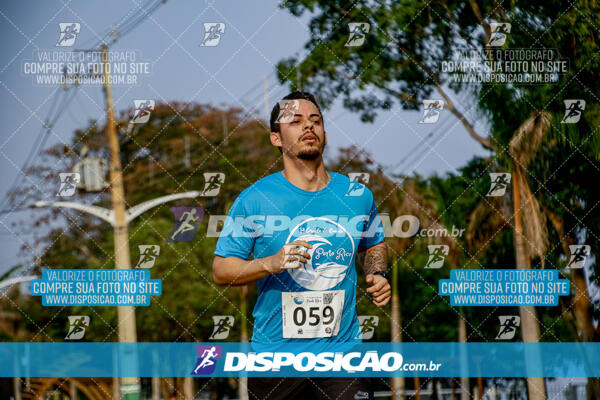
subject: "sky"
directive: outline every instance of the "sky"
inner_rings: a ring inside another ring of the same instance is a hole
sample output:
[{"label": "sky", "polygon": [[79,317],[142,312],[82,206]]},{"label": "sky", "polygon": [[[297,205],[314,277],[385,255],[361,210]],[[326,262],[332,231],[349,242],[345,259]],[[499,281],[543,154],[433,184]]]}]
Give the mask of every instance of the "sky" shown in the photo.
[{"label": "sky", "polygon": [[[290,90],[276,82],[274,73],[277,62],[301,52],[309,37],[308,16],[297,18],[279,7],[279,0],[255,0],[251,8],[240,2],[170,1],[165,3],[112,46],[111,50],[121,54],[135,54],[136,61],[148,63],[151,73],[139,75],[137,85],[114,85],[115,112],[132,107],[134,99],[153,99],[158,102],[173,101],[207,103],[217,106],[236,106],[248,111],[254,109],[257,117],[266,119],[264,78],[268,78],[269,109]],[[81,49],[98,41],[110,28],[125,17],[144,16],[138,6],[146,7],[152,0],[74,2],[67,0],[5,2],[0,7],[0,25],[3,50],[0,56],[0,117],[3,121],[0,142],[0,197],[4,197],[13,180],[22,181],[28,179],[19,171],[35,144],[46,116],[53,110],[64,108],[52,129],[44,148],[57,143],[70,143],[74,129],[85,127],[90,119],[103,121],[105,117],[103,93],[99,85],[82,85],[66,107],[60,107],[59,97],[69,98],[58,85],[40,84],[24,70],[41,53],[54,53],[58,50]],[[394,172],[427,175],[453,172],[474,156],[488,156],[487,152],[469,136],[458,120],[448,113],[442,112],[437,124],[420,124],[421,112],[396,109],[380,113],[374,123],[362,123],[358,116],[347,110],[338,102],[323,114],[328,136],[328,156],[333,156],[338,148],[356,144],[368,151],[383,166],[398,165]],[[18,254],[24,239],[10,224],[28,218],[31,211],[0,214],[0,250],[4,255],[0,265],[0,273],[19,262],[30,262],[33,251]],[[201,46],[205,32],[204,23],[224,22],[225,30],[217,47]],[[80,30],[72,47],[56,47],[60,37],[60,23],[80,23]],[[470,104],[462,104],[461,96],[453,96],[459,106],[468,109]],[[476,130],[485,133],[486,125],[477,121]],[[39,194],[50,201],[54,194]]]}]

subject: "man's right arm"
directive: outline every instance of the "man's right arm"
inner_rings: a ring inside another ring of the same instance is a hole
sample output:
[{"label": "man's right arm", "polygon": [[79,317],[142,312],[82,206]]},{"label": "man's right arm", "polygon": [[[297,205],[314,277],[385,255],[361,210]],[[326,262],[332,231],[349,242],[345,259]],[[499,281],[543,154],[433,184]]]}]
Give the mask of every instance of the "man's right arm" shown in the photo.
[{"label": "man's right arm", "polygon": [[291,268],[297,268],[306,263],[310,256],[306,250],[312,248],[312,245],[303,241],[295,241],[285,245],[276,253],[271,256],[250,260],[245,260],[238,257],[225,257],[215,256],[213,263],[213,279],[218,285],[239,286],[253,282],[272,274],[281,272],[286,269]]},{"label": "man's right arm", "polygon": [[271,274],[269,270],[273,268],[271,264],[272,262],[269,257],[251,260],[246,260],[236,257],[225,257],[215,256],[213,263],[213,278],[216,284],[221,285],[239,286],[247,284],[263,278]]}]

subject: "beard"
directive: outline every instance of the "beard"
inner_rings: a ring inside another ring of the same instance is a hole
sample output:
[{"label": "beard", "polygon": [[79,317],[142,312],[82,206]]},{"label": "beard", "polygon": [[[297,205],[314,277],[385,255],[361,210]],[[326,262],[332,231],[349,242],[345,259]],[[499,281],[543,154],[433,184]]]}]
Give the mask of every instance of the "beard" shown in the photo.
[{"label": "beard", "polygon": [[314,148],[310,149],[304,149],[300,151],[297,155],[298,158],[304,160],[308,161],[312,161],[318,158],[321,154],[321,153],[318,148]]},{"label": "beard", "polygon": [[298,153],[297,152],[297,157],[300,159],[308,161],[313,161],[321,156],[324,149],[324,146],[308,146],[308,147],[300,149]]}]

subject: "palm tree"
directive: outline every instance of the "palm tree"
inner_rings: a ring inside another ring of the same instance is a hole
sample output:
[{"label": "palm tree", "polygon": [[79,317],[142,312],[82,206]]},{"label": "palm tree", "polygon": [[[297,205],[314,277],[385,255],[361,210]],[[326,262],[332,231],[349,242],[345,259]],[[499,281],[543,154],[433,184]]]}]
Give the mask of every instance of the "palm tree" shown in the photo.
[{"label": "palm tree", "polygon": [[[386,198],[386,205],[397,215],[412,215],[417,216],[422,227],[437,229],[447,229],[441,224],[435,204],[435,195],[419,185],[417,178],[405,178],[400,186],[380,172],[380,178],[386,193],[394,193]],[[402,342],[402,334],[400,298],[397,284],[398,278],[399,256],[414,246],[414,238],[395,238],[387,241],[392,261],[392,279],[391,342]],[[436,236],[429,239],[431,244],[443,244],[449,247],[449,252],[452,263],[456,265],[457,244],[455,240],[449,236]],[[404,377],[392,377],[391,383],[392,398],[395,400],[404,396],[405,381]],[[415,398],[420,399],[420,377],[414,376]]]},{"label": "palm tree", "polygon": [[[530,269],[532,258],[539,257],[543,267],[546,252],[548,248],[548,234],[546,226],[546,219],[536,198],[531,191],[524,171],[534,157],[550,127],[550,115],[546,112],[540,112],[533,115],[523,122],[509,143],[509,150],[512,161],[513,173],[512,183],[513,189],[514,246],[516,266],[519,269]],[[521,321],[523,342],[539,342],[540,336],[540,330],[535,307],[531,306],[519,306]],[[529,398],[533,400],[542,400],[546,398],[544,379],[540,377],[527,377]]]}]

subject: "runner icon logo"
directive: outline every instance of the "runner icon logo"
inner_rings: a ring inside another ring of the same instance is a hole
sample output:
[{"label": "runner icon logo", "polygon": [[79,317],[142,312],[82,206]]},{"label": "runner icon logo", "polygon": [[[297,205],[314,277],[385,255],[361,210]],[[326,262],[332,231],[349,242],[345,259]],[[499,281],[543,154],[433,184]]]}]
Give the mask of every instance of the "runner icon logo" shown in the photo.
[{"label": "runner icon logo", "polygon": [[569,247],[571,254],[567,267],[575,269],[583,268],[590,253],[591,247],[585,244],[583,245],[569,245]]},{"label": "runner icon logo", "polygon": [[76,190],[77,186],[80,181],[80,173],[59,173],[59,177],[61,182],[59,190],[56,196],[64,197],[68,197],[73,196]]},{"label": "runner icon logo", "polygon": [[202,47],[212,47],[216,46],[220,43],[221,37],[225,31],[225,23],[219,22],[215,23],[204,23],[205,34],[202,43],[199,45]]},{"label": "runner icon logo", "polygon": [[520,325],[520,316],[499,316],[500,324],[499,332],[495,339],[500,340],[509,340],[514,338],[517,329]]},{"label": "runner icon logo", "polygon": [[357,391],[354,395],[354,400],[368,400],[369,398],[369,393],[367,392],[361,391]]},{"label": "runner icon logo", "polygon": [[365,315],[367,316],[358,316],[359,326],[360,324],[360,332],[356,335],[355,339],[359,339],[368,340],[372,339],[375,329],[378,325],[379,320],[378,316],[371,316]]},{"label": "runner icon logo", "polygon": [[160,245],[138,245],[139,250],[140,252],[140,256],[137,264],[136,264],[135,268],[152,268],[154,265],[157,257],[160,253]]},{"label": "runner icon logo", "polygon": [[444,106],[444,102],[441,100],[431,100],[423,100],[423,114],[422,118],[418,123],[425,124],[431,124],[436,123],[439,119],[441,111]]},{"label": "runner icon logo", "polygon": [[155,107],[155,100],[148,100],[138,99],[134,101],[134,110],[135,108],[133,119],[132,117],[131,123],[136,124],[142,124],[148,122],[151,114]]},{"label": "runner icon logo", "polygon": [[221,346],[212,346],[202,345],[200,346],[195,346],[197,354],[197,359],[196,366],[191,374],[194,375],[205,375],[212,374],[216,368],[217,359],[221,358],[222,352]]},{"label": "runner icon logo", "polygon": [[504,196],[509,184],[511,181],[511,173],[489,173],[491,182],[489,192],[488,190],[487,196],[493,197]]},{"label": "runner icon logo", "polygon": [[233,326],[234,320],[234,316],[226,316],[218,315],[212,317],[214,324],[213,332],[209,338],[209,340],[225,340],[229,335],[230,331]]},{"label": "runner icon logo", "polygon": [[280,110],[277,118],[275,123],[290,123],[293,121],[295,113],[299,110],[299,100],[281,100],[277,103],[279,103]]},{"label": "runner icon logo", "polygon": [[202,220],[204,211],[202,207],[172,207],[171,209],[175,216],[175,224],[171,235],[168,240],[170,242],[188,242],[194,239],[197,231],[198,223]]},{"label": "runner icon logo", "polygon": [[60,34],[58,42],[56,44],[57,47],[66,47],[73,46],[77,37],[80,32],[80,23],[59,23]]},{"label": "runner icon logo", "polygon": [[572,124],[576,123],[580,120],[582,113],[585,109],[586,104],[585,100],[581,99],[571,99],[567,100],[564,100],[565,107],[565,111],[563,119],[562,118],[561,123],[566,124]]},{"label": "runner icon logo", "polygon": [[345,47],[358,47],[363,45],[365,40],[366,36],[370,29],[370,23],[362,23],[350,22],[348,24],[349,32],[349,37],[346,43],[345,42]]},{"label": "runner icon logo", "polygon": [[213,197],[218,195],[220,191],[221,185],[224,183],[225,175],[224,173],[216,172],[207,172],[203,174],[205,181],[204,188],[201,195],[208,197]]},{"label": "runner icon logo", "polygon": [[347,174],[350,180],[347,192],[346,191],[345,196],[352,197],[357,197],[361,196],[364,192],[365,188],[368,183],[370,178],[370,174],[365,172],[352,172]]},{"label": "runner icon logo", "polygon": [[425,266],[426,269],[438,269],[442,267],[444,263],[445,258],[449,253],[449,245],[428,245],[429,258]]},{"label": "runner icon logo", "polygon": [[85,333],[85,329],[89,326],[90,320],[90,316],[69,316],[69,327],[68,332],[64,340],[78,340],[83,338]]},{"label": "runner icon logo", "polygon": [[498,47],[503,46],[506,41],[506,39],[511,30],[511,23],[496,23],[492,22],[490,25],[491,33],[490,38],[487,45],[491,47]]}]

